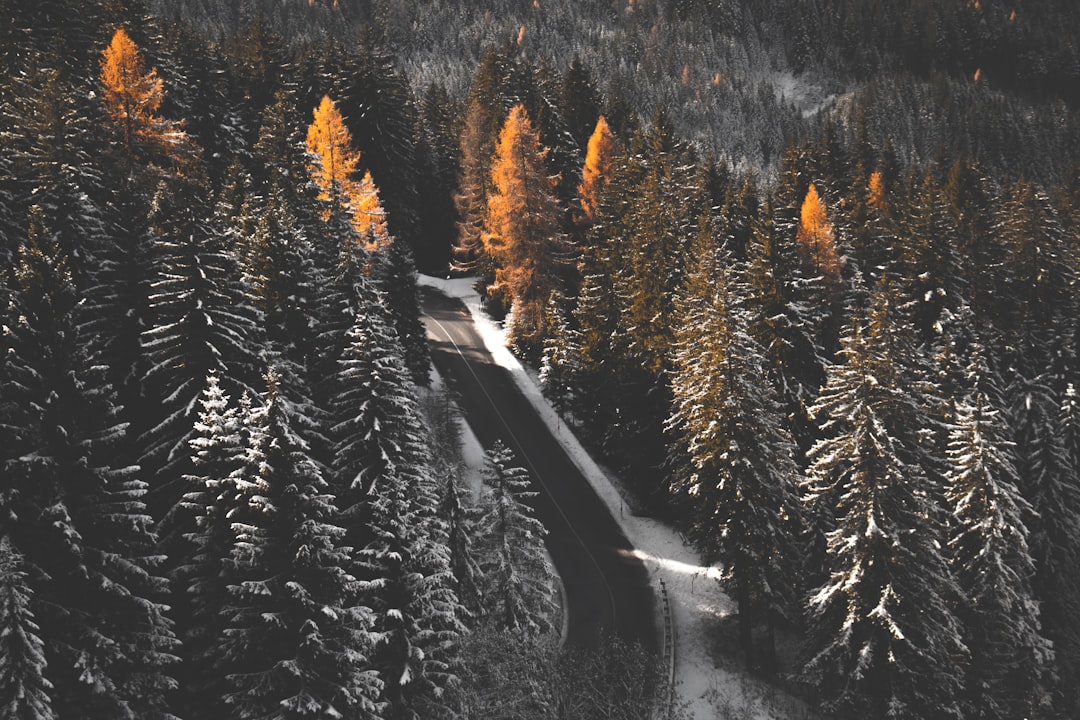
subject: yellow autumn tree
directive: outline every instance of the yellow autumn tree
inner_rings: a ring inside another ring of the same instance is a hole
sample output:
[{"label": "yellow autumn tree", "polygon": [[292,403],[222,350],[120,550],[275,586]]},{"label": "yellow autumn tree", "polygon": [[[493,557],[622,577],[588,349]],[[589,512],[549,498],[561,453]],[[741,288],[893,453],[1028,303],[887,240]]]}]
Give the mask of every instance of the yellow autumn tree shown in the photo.
[{"label": "yellow autumn tree", "polygon": [[351,135],[337,106],[328,96],[324,96],[313,112],[313,121],[307,130],[306,147],[315,159],[311,168],[312,177],[320,189],[319,197],[330,204],[329,213],[343,207],[350,216],[352,225],[361,239],[371,249],[387,244],[389,240],[385,213],[380,202],[377,188],[369,172],[365,172],[360,181],[356,180],[362,154],[354,149]]},{"label": "yellow autumn tree", "polygon": [[797,238],[803,261],[828,280],[836,282],[840,277],[841,262],[836,246],[834,229],[827,217],[826,210],[814,184],[811,184],[801,207],[800,220],[797,231]]},{"label": "yellow autumn tree", "polygon": [[557,269],[565,252],[565,241],[560,229],[561,211],[555,193],[557,178],[547,174],[545,164],[549,149],[543,147],[523,105],[519,104],[511,110],[500,133],[491,170],[492,188],[488,195],[482,238],[485,250],[496,263],[496,282],[491,291],[504,293],[513,302],[513,315],[509,329],[510,339],[519,350],[527,354],[539,352],[543,337],[545,308],[557,283]]},{"label": "yellow autumn tree", "polygon": [[613,173],[616,144],[605,118],[601,115],[588,142],[582,181],[578,190],[582,209],[587,220],[594,221],[604,186]]},{"label": "yellow autumn tree", "polygon": [[170,160],[178,163],[190,156],[189,143],[181,123],[168,121],[157,115],[164,100],[164,86],[155,69],[146,70],[143,55],[124,28],[119,27],[100,58],[100,81],[103,92],[103,105],[107,115],[117,128],[125,165],[130,173],[139,159],[154,163]]},{"label": "yellow autumn tree", "polygon": [[868,182],[868,190],[867,205],[870,207],[880,211],[885,209],[886,205],[884,180],[880,170],[876,170],[871,175]]}]

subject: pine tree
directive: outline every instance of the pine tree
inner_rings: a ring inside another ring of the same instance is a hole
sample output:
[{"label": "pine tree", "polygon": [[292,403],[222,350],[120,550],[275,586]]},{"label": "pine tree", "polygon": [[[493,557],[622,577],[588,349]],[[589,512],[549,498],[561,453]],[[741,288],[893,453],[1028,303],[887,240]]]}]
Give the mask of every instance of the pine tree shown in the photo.
[{"label": "pine tree", "polygon": [[454,683],[454,644],[460,629],[460,606],[452,588],[453,581],[445,531],[435,514],[438,501],[424,427],[398,341],[380,297],[371,289],[367,306],[357,314],[335,377],[332,436],[334,443],[333,473],[350,545],[357,548],[352,568],[365,587],[364,597],[375,613],[374,628],[380,637],[373,660],[384,682],[383,693],[394,717],[410,717],[426,708],[438,707],[448,686]]},{"label": "pine tree", "polygon": [[478,522],[482,539],[482,556],[481,565],[484,575],[484,594],[487,620],[495,627],[534,636],[552,631],[554,610],[553,575],[541,541],[546,531],[526,503],[533,494],[529,489],[528,473],[516,465],[511,451],[499,441],[485,454],[484,479],[485,485],[484,512]]},{"label": "pine tree", "polygon": [[467,619],[475,620],[483,615],[482,571],[479,564],[476,545],[478,510],[462,499],[462,492],[456,470],[447,467],[445,489],[439,504],[439,516],[446,526],[450,568],[454,576],[456,593],[467,615]]},{"label": "pine tree", "polygon": [[0,713],[11,720],[54,720],[57,716],[53,709],[50,694],[54,687],[47,677],[47,660],[39,626],[35,621],[31,603],[33,592],[27,581],[20,556],[11,546],[7,537],[0,538]]},{"label": "pine tree", "polygon": [[1032,583],[1036,598],[1041,604],[1044,633],[1054,644],[1060,687],[1064,693],[1061,711],[1071,713],[1078,705],[1075,681],[1080,671],[1080,639],[1076,630],[1080,607],[1076,601],[1080,580],[1077,574],[1080,531],[1080,486],[1073,463],[1076,459],[1077,418],[1075,398],[1066,390],[1063,400],[1058,403],[1047,374],[1028,379],[1018,374],[1007,389],[1021,493],[1032,509],[1024,519],[1029,531],[1029,547],[1036,568]]},{"label": "pine tree", "polygon": [[822,426],[827,436],[814,447],[805,483],[808,502],[824,502],[834,508],[835,528],[827,533],[828,580],[808,598],[811,621],[810,658],[803,673],[818,688],[822,709],[839,718],[962,718],[963,667],[969,657],[953,607],[960,592],[940,550],[944,538],[936,496],[922,463],[915,431],[925,426],[912,376],[913,330],[898,316],[889,287],[876,290],[868,319],[855,316],[844,336],[841,354],[845,362],[829,367],[827,384],[812,412],[827,419]]},{"label": "pine tree", "polygon": [[4,532],[22,558],[32,595],[31,607],[42,632],[53,706],[57,715],[90,718],[168,718],[167,693],[176,685],[168,674],[176,644],[163,603],[167,583],[154,572],[163,559],[152,554],[153,536],[142,499],[146,485],[136,478],[138,467],[114,464],[125,433],[101,368],[87,359],[85,326],[65,256],[56,249],[39,211],[32,214],[28,243],[21,252],[12,302],[1,406],[15,410],[4,427],[3,460],[9,489],[0,496],[0,512],[9,519]]},{"label": "pine tree", "polygon": [[[777,617],[794,618],[799,581],[795,570],[797,518],[795,449],[765,370],[761,348],[749,333],[750,315],[746,298],[748,291],[728,253],[716,247],[712,223],[706,218],[691,254],[697,259],[680,294],[672,386],[674,401],[667,429],[678,438],[674,453],[688,455],[689,475],[673,479],[672,488],[681,498],[690,515],[695,541],[708,558],[723,561],[726,581],[738,605],[740,638],[748,665],[775,671],[772,629]],[[769,630],[763,646],[754,644],[752,629],[760,619]],[[683,467],[682,457],[672,457],[672,466]]]},{"label": "pine tree", "polygon": [[188,711],[193,716],[211,716],[221,709],[219,704],[225,691],[224,679],[218,674],[219,641],[227,624],[221,611],[228,601],[228,562],[235,539],[231,524],[236,520],[238,499],[235,481],[242,469],[246,448],[242,422],[250,413],[250,398],[239,408],[230,406],[229,397],[222,389],[217,373],[212,371],[208,375],[200,401],[201,411],[189,441],[192,473],[183,478],[185,492],[182,501],[174,509],[176,526],[189,529],[184,538],[189,548],[176,564],[175,579],[185,597],[177,603],[186,610],[184,619],[183,656],[185,663],[182,686]]},{"label": "pine tree", "polygon": [[548,175],[545,166],[548,150],[542,146],[523,105],[517,105],[511,111],[501,131],[492,166],[492,190],[488,197],[483,236],[484,249],[497,263],[495,290],[506,294],[514,304],[514,314],[509,331],[511,343],[528,356],[538,356],[542,342],[544,310],[558,283],[557,264],[566,251],[564,237],[560,230],[561,210],[555,195],[555,178]]},{"label": "pine tree", "polygon": [[150,325],[142,334],[143,351],[149,367],[142,378],[143,397],[156,408],[151,425],[143,435],[142,465],[152,476],[151,505],[161,522],[158,529],[164,552],[179,558],[183,535],[194,528],[179,523],[172,510],[183,501],[182,476],[190,471],[189,443],[198,414],[197,405],[209,372],[217,372],[229,395],[255,394],[260,355],[259,317],[243,293],[238,266],[216,229],[206,222],[207,208],[199,187],[186,183],[158,194],[151,219],[156,276],[150,286]]},{"label": "pine tree", "polygon": [[959,402],[948,448],[950,466],[947,498],[956,522],[949,541],[952,566],[967,603],[960,614],[965,626],[965,640],[972,657],[966,680],[967,713],[982,718],[1048,717],[1051,699],[1047,682],[1054,654],[1050,644],[1041,634],[1038,605],[1030,588],[1035,568],[1027,543],[1027,529],[1021,516],[1031,511],[1018,489],[1019,478],[1009,456],[1010,444],[1006,439],[1007,429],[980,386],[985,380],[985,370],[977,354],[972,363],[972,392]]},{"label": "pine tree", "polygon": [[392,237],[389,242],[376,256],[375,277],[389,311],[394,329],[399,339],[412,382],[418,386],[427,386],[430,381],[430,354],[426,329],[420,317],[420,300],[417,276],[412,253],[407,243]]},{"label": "pine tree", "polygon": [[243,520],[232,523],[236,539],[226,568],[230,579],[230,603],[223,609],[227,623],[222,642],[224,651],[217,671],[226,679],[228,717],[297,719],[305,717],[378,717],[376,701],[381,684],[367,666],[366,656],[373,646],[370,610],[356,604],[355,580],[347,571],[351,549],[344,544],[345,529],[337,525],[338,511],[320,467],[308,456],[308,446],[294,428],[305,423],[272,369],[268,374],[265,404],[251,413],[251,446],[244,468],[236,480],[241,506],[247,507]]}]

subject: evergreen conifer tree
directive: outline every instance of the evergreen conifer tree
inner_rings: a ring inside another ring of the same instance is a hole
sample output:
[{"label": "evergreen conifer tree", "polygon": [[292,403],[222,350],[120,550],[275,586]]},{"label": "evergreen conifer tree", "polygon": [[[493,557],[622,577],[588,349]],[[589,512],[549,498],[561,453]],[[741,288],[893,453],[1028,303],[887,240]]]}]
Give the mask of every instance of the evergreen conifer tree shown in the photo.
[{"label": "evergreen conifer tree", "polygon": [[972,658],[966,678],[967,713],[980,718],[1047,717],[1051,707],[1051,680],[1053,649],[1041,633],[1038,605],[1030,588],[1035,569],[1027,541],[1028,532],[1022,516],[1031,511],[1018,489],[1019,480],[1011,458],[1007,430],[997,410],[991,406],[986,392],[978,387],[988,380],[979,354],[973,356],[970,381],[974,389],[958,403],[948,449],[949,468],[947,498],[955,520],[949,543],[951,562],[966,603],[959,615],[964,623],[964,637]]},{"label": "evergreen conifer tree", "polygon": [[479,522],[483,550],[481,564],[484,575],[484,594],[487,620],[495,627],[534,636],[552,631],[554,616],[553,577],[541,539],[547,533],[527,503],[531,495],[527,471],[515,465],[512,452],[498,441],[485,455],[484,477],[485,487],[484,510]]},{"label": "evergreen conifer tree", "polygon": [[836,527],[827,533],[828,580],[808,598],[811,619],[810,658],[803,672],[818,689],[822,708],[838,718],[963,718],[960,701],[968,653],[954,609],[959,590],[941,551],[944,535],[936,492],[926,474],[915,434],[924,425],[912,375],[913,329],[899,317],[889,286],[876,290],[867,320],[856,314],[844,335],[841,355],[845,362],[829,367],[827,384],[812,412],[823,417],[826,436],[813,449],[806,481],[807,500],[832,506]]},{"label": "evergreen conifer tree", "polygon": [[54,689],[47,677],[47,661],[40,628],[35,621],[31,606],[32,590],[26,580],[26,574],[21,565],[21,557],[11,546],[7,537],[0,538],[0,710],[5,718],[13,720],[55,720],[50,693]]},{"label": "evergreen conifer tree", "polygon": [[381,684],[366,663],[373,644],[370,611],[357,603],[355,580],[347,571],[351,549],[344,544],[345,530],[337,524],[339,515],[334,498],[318,464],[311,459],[306,441],[294,429],[306,423],[296,414],[304,409],[292,402],[272,369],[268,373],[264,406],[254,409],[247,421],[251,424],[250,450],[236,484],[244,514],[232,524],[236,538],[226,570],[231,581],[229,604],[223,609],[227,623],[222,640],[223,650],[217,671],[226,679],[228,717],[298,719],[308,716],[378,718],[377,699]]},{"label": "evergreen conifer tree", "polygon": [[[739,608],[740,642],[748,664],[775,672],[773,626],[778,617],[795,618],[799,578],[794,564],[798,509],[795,491],[798,474],[794,446],[763,363],[764,353],[749,332],[751,315],[747,303],[748,288],[739,278],[740,271],[725,250],[716,247],[712,222],[706,217],[691,254],[697,258],[681,291],[672,380],[673,404],[667,427],[678,439],[674,452],[688,455],[690,475],[673,479],[673,491],[679,494],[690,516],[695,540],[708,557],[724,562],[725,579]],[[751,631],[760,620],[769,631],[763,643],[755,643]],[[684,463],[676,456],[671,463],[680,469]]]},{"label": "evergreen conifer tree", "polygon": [[102,369],[87,357],[85,323],[65,256],[57,248],[40,212],[35,210],[16,273],[17,284],[9,310],[8,351],[3,370],[3,405],[10,414],[3,427],[3,463],[8,481],[1,498],[7,539],[23,559],[34,615],[42,633],[53,707],[57,715],[89,718],[169,718],[167,694],[176,685],[169,675],[176,643],[163,603],[166,582],[154,572],[163,559],[152,554],[154,540],[143,500],[146,485],[137,478],[138,467],[115,464],[125,433]]}]

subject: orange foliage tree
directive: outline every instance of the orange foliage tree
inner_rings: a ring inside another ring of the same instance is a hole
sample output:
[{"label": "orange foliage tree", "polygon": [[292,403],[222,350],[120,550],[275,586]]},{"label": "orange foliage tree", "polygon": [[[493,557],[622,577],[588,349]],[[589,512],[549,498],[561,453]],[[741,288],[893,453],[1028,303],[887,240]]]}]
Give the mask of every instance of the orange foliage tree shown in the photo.
[{"label": "orange foliage tree", "polygon": [[594,220],[604,186],[613,173],[616,144],[605,118],[601,115],[588,142],[582,181],[578,189],[581,205],[586,218],[590,221]]},{"label": "orange foliage tree", "polygon": [[157,115],[164,99],[163,81],[157,76],[156,69],[145,71],[143,55],[122,26],[116,30],[109,44],[103,52],[100,61],[100,80],[103,91],[103,103],[106,113],[118,129],[125,163],[130,173],[137,159],[161,162],[164,158],[180,163],[190,152],[187,138],[180,123],[168,121]]},{"label": "orange foliage tree", "polygon": [[491,291],[505,293],[513,303],[514,313],[509,330],[511,340],[518,349],[527,353],[538,351],[543,337],[545,308],[557,283],[557,269],[565,252],[565,242],[559,223],[561,212],[555,193],[557,178],[546,173],[545,163],[549,150],[543,147],[523,105],[512,108],[501,130],[491,171],[492,189],[488,196],[482,238],[485,250],[496,263],[496,282]]},{"label": "orange foliage tree", "polygon": [[313,113],[313,121],[307,131],[306,148],[316,159],[311,168],[312,176],[320,189],[319,198],[330,203],[332,212],[335,207],[345,206],[358,235],[365,240],[370,249],[387,244],[389,240],[385,214],[378,196],[378,190],[369,172],[365,172],[361,180],[356,180],[361,154],[353,148],[351,135],[336,104],[325,95]]},{"label": "orange foliage tree", "polygon": [[871,175],[868,182],[868,195],[867,204],[868,206],[880,211],[885,209],[886,205],[884,180],[880,170],[876,170]]},{"label": "orange foliage tree", "polygon": [[797,231],[797,238],[803,261],[827,279],[834,282],[839,281],[840,276],[841,262],[836,246],[834,229],[827,217],[824,204],[819,195],[814,184],[811,184],[801,207],[800,220]]}]

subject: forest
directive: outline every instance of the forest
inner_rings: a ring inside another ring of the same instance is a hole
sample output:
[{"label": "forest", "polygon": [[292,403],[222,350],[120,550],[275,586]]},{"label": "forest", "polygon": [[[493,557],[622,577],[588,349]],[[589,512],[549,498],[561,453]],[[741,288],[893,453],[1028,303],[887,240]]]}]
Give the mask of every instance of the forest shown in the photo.
[{"label": "forest", "polygon": [[[735,658],[751,673],[799,693],[821,718],[1072,718],[1080,715],[1080,152],[1080,7],[1067,0],[531,0],[38,0],[0,0],[0,717],[17,719],[298,718],[652,718],[656,659],[615,639],[595,649],[559,646],[559,597],[523,464],[502,444],[486,449],[480,486],[467,486],[452,401],[434,387],[417,274],[469,276],[552,404],[593,453],[625,481],[637,511],[676,524],[721,574],[738,613]],[[777,637],[799,638],[793,655]]]}]

